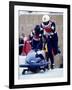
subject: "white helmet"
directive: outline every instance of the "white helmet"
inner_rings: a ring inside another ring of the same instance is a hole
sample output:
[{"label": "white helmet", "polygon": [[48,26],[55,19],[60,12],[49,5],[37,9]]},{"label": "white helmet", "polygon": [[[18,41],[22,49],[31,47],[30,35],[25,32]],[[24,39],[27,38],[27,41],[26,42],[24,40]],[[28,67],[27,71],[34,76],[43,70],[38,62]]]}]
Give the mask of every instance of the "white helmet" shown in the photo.
[{"label": "white helmet", "polygon": [[46,22],[50,20],[50,16],[46,15],[45,14],[42,18],[42,22]]}]

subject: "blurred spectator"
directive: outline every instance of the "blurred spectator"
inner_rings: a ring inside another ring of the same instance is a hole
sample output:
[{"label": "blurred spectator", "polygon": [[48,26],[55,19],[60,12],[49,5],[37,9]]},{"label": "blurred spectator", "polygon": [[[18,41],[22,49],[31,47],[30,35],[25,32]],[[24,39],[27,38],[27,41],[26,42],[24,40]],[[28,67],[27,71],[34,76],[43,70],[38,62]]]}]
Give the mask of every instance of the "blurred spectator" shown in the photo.
[{"label": "blurred spectator", "polygon": [[31,45],[30,42],[29,37],[25,37],[24,39],[24,43],[23,50],[22,51],[23,55],[27,55],[31,49]]},{"label": "blurred spectator", "polygon": [[19,38],[19,55],[23,54],[22,53],[22,51],[24,44],[24,38],[25,36],[23,32],[22,34]]}]

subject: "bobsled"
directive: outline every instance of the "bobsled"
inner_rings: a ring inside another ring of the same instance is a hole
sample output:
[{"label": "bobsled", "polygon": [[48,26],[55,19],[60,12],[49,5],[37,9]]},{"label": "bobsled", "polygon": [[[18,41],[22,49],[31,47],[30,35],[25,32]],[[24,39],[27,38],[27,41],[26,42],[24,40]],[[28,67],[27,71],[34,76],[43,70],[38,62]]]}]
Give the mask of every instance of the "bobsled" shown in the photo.
[{"label": "bobsled", "polygon": [[46,61],[44,55],[43,51],[39,51],[35,52],[34,50],[31,50],[26,57],[25,62],[25,64],[24,65],[20,65],[20,68],[23,68],[23,70],[22,74],[25,74],[26,71],[31,71],[33,73],[37,73],[41,71],[42,69],[45,73],[45,71],[48,66],[48,64],[47,59]]}]

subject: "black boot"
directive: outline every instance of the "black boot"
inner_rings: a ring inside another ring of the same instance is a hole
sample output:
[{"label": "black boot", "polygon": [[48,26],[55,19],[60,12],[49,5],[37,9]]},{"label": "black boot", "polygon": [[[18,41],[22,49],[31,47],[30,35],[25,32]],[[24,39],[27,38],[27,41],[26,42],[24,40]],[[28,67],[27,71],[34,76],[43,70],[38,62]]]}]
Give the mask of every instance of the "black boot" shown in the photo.
[{"label": "black boot", "polygon": [[54,69],[55,67],[55,65],[53,64],[51,64],[51,69]]},{"label": "black boot", "polygon": [[48,70],[50,69],[48,64],[46,67],[47,71]]}]

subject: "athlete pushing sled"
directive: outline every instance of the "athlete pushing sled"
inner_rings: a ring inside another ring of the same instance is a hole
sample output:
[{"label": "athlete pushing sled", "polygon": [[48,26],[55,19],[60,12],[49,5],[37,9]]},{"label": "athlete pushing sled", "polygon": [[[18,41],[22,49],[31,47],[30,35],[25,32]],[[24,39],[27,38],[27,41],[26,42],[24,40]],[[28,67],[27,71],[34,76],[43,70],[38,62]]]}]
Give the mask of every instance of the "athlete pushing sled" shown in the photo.
[{"label": "athlete pushing sled", "polygon": [[36,25],[34,29],[34,32],[30,32],[34,35],[31,36],[32,44],[31,42],[32,48],[32,50],[27,54],[26,59],[25,65],[20,65],[20,67],[26,68],[28,69],[24,69],[22,73],[23,74],[25,74],[25,71],[30,71],[34,73],[39,72],[41,70],[45,71],[48,66],[48,64],[47,60],[45,60],[44,50],[43,52],[42,47],[43,46],[42,39],[42,30],[41,30],[39,25]]}]

